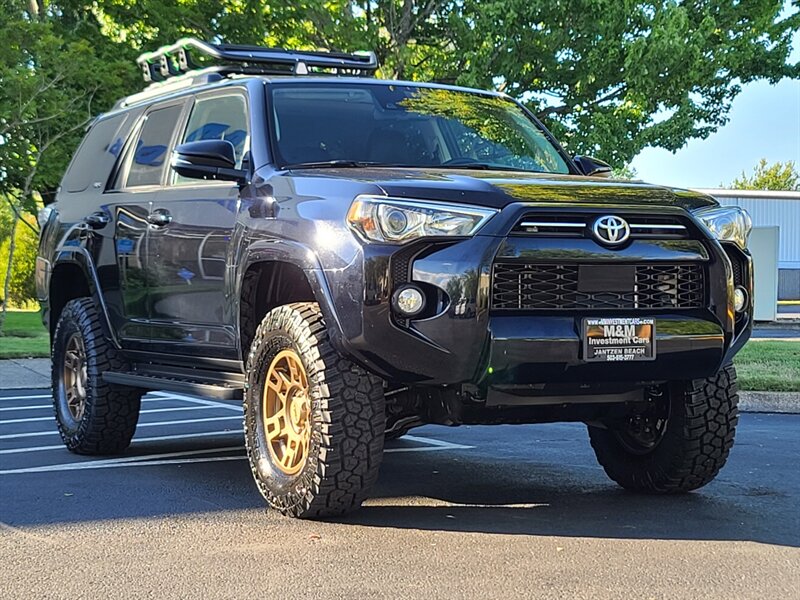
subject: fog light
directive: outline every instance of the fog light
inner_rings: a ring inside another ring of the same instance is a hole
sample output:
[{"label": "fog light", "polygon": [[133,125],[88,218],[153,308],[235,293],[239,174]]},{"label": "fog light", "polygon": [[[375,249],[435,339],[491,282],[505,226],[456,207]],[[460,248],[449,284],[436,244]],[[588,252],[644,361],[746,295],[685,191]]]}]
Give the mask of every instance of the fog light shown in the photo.
[{"label": "fog light", "polygon": [[393,306],[397,312],[406,317],[412,317],[421,313],[425,306],[425,299],[421,290],[415,286],[407,285],[396,290],[393,296]]},{"label": "fog light", "polygon": [[736,312],[741,312],[745,308],[747,300],[747,293],[743,287],[737,286],[734,291],[734,307]]}]

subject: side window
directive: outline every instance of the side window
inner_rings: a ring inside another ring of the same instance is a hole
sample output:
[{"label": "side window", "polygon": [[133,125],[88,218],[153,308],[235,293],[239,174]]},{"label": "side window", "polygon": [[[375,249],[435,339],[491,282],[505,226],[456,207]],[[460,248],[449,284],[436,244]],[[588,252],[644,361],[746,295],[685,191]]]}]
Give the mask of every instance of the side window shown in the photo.
[{"label": "side window", "polygon": [[105,184],[120,152],[127,132],[122,129],[129,117],[129,113],[122,113],[98,121],[90,128],[74,157],[61,183],[62,189],[67,192],[82,192],[91,186],[98,188]]},{"label": "side window", "polygon": [[[241,167],[244,155],[249,150],[249,140],[246,98],[239,94],[227,96],[218,96],[196,100],[187,124],[181,143],[204,140],[227,140],[231,142],[235,149],[237,168]],[[185,178],[175,174],[175,183],[196,182],[196,180]]]},{"label": "side window", "polygon": [[133,155],[126,181],[126,187],[132,187],[154,185],[160,185],[162,174],[168,161],[169,145],[176,126],[180,118],[182,105],[176,105],[165,108],[153,110],[147,116],[133,150]]}]

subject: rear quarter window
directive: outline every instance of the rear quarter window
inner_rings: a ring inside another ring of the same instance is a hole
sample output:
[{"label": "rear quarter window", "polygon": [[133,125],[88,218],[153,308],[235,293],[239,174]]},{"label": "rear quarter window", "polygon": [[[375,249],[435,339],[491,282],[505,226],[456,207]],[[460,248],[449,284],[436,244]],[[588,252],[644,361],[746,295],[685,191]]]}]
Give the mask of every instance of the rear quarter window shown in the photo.
[{"label": "rear quarter window", "polygon": [[72,193],[84,191],[91,186],[99,189],[103,188],[115,163],[123,147],[127,132],[126,126],[129,121],[130,113],[122,113],[102,119],[93,124],[85,136],[71,162],[61,182],[61,187],[63,191]]}]

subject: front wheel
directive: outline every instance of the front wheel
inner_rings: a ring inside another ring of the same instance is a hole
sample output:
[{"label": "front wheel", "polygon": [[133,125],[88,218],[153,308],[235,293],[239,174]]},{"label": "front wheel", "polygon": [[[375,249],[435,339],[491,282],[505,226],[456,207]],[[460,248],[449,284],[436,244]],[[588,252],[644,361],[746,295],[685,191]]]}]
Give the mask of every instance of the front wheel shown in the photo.
[{"label": "front wheel", "polygon": [[384,394],[381,380],[339,355],[330,344],[318,305],[314,303],[295,303],[273,309],[264,318],[255,335],[247,361],[247,385],[245,395],[245,439],[252,473],[260,491],[270,506],[289,516],[307,518],[339,515],[359,507],[377,478],[383,450],[385,421]]},{"label": "front wheel", "polygon": [[589,426],[591,444],[599,462],[610,478],[626,489],[654,493],[680,493],[698,489],[713,480],[725,464],[734,440],[735,430],[738,420],[738,402],[736,372],[733,365],[728,365],[715,375],[706,379],[671,383],[651,392],[646,410],[621,421],[607,422],[605,428]]}]

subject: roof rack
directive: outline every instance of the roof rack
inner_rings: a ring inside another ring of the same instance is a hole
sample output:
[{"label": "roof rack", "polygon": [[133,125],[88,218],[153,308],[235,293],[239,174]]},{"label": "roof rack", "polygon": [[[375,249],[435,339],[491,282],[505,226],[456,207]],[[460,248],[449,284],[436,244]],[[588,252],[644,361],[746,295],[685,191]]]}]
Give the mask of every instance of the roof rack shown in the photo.
[{"label": "roof rack", "polygon": [[[172,45],[164,46],[153,52],[142,54],[136,59],[146,83],[158,82],[206,67],[222,74],[263,74],[296,75],[331,74],[363,77],[372,75],[379,66],[374,52],[362,52],[352,54],[335,52],[293,51],[277,48],[241,45],[213,44],[192,38],[182,38]],[[202,63],[195,62],[195,53],[206,57]],[[208,67],[208,57],[219,63],[212,67]]]}]

